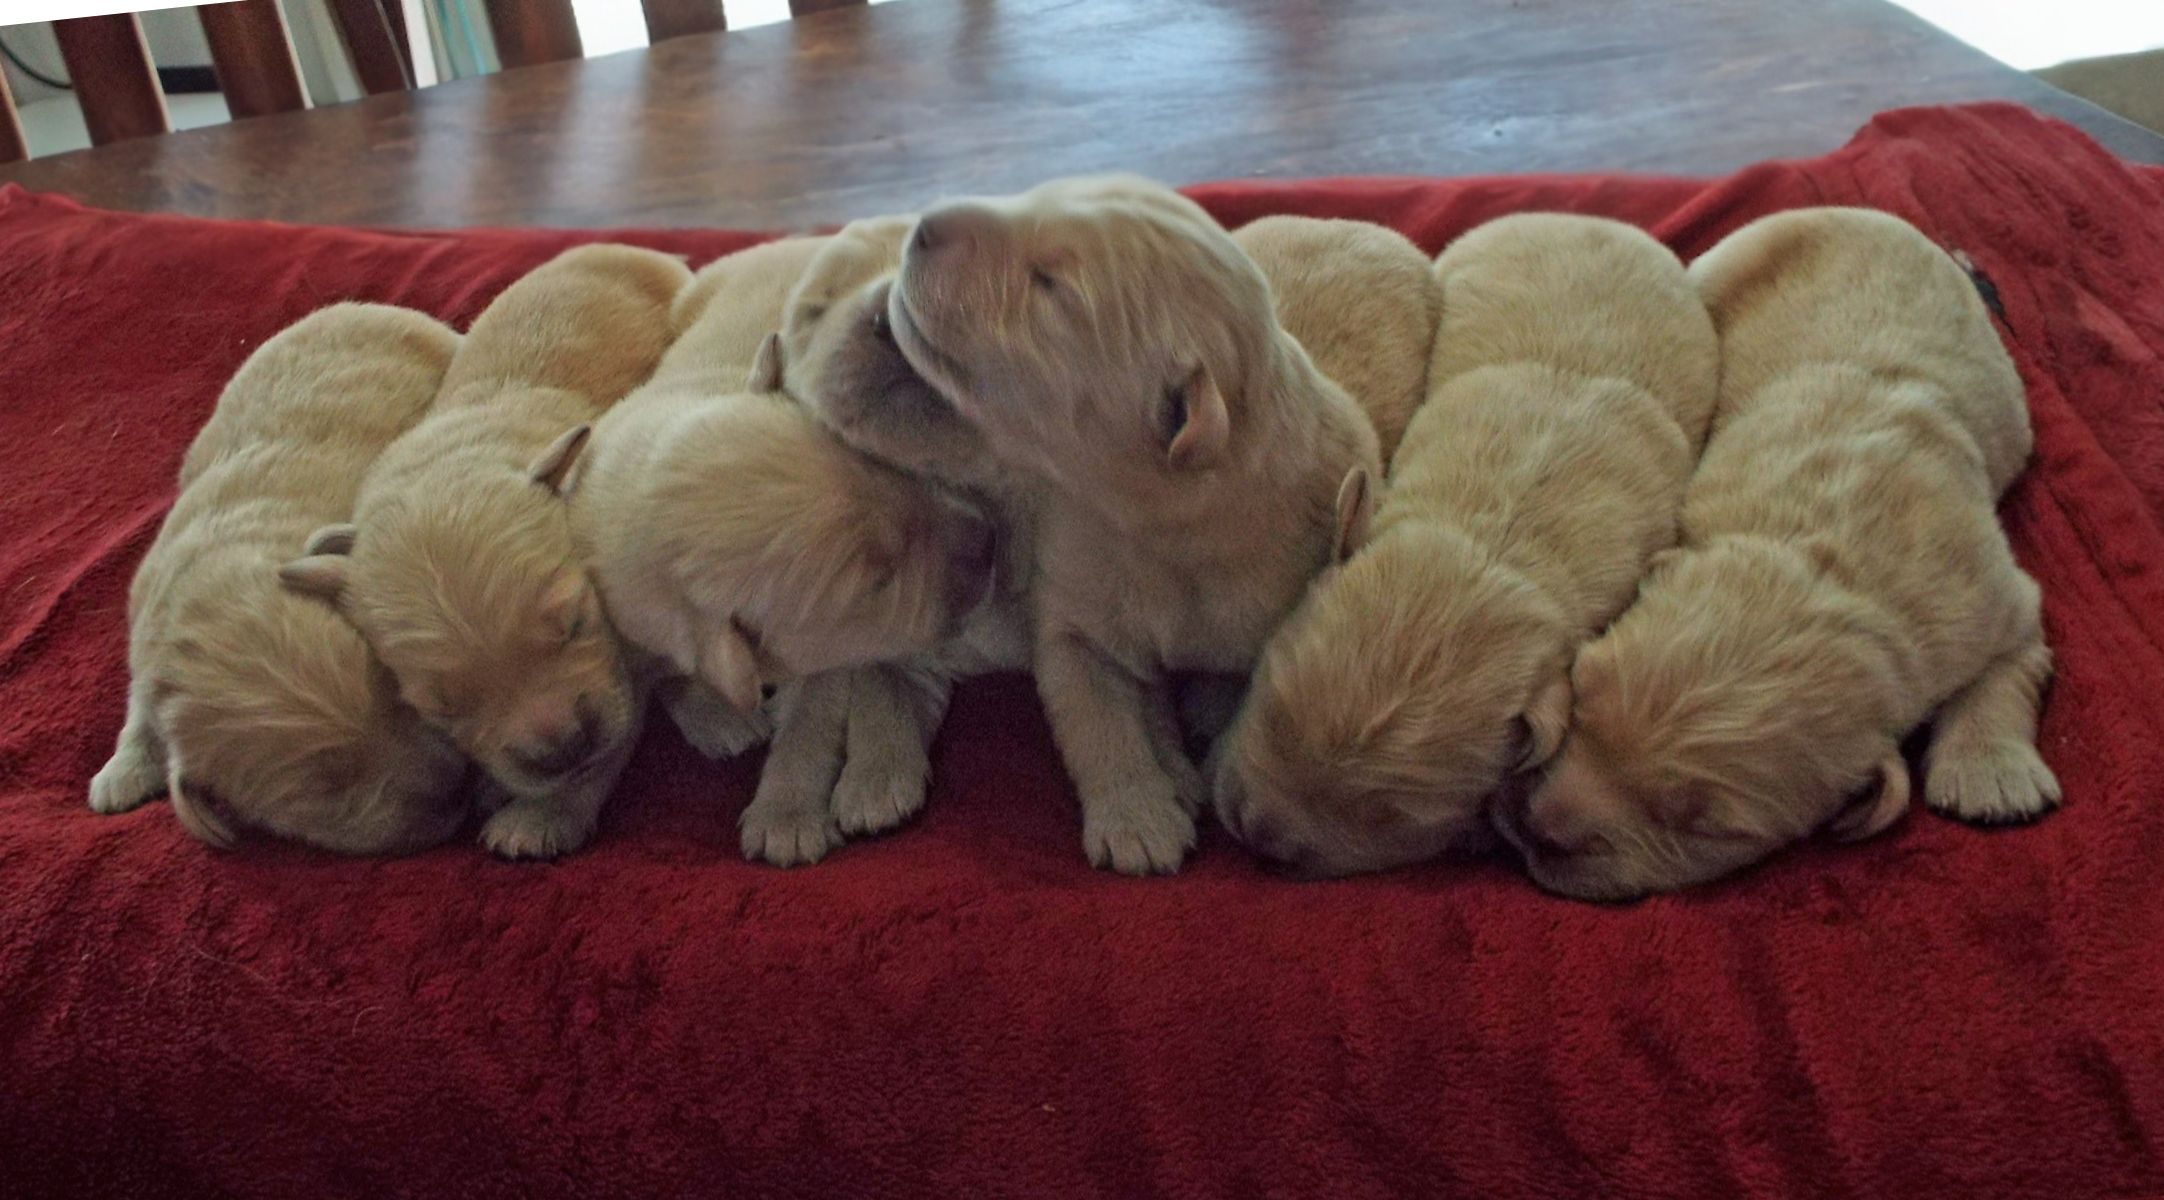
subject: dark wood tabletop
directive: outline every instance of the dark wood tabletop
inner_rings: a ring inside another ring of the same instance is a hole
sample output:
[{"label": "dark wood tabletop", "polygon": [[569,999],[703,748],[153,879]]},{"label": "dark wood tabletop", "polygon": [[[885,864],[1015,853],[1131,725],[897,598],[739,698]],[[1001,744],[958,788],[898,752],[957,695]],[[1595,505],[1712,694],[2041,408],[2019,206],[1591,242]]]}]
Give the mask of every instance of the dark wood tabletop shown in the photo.
[{"label": "dark wood tabletop", "polygon": [[1715,175],[1763,158],[1825,153],[1883,108],[1984,99],[2014,100],[2079,125],[2126,158],[2164,163],[2164,139],[1992,59],[1879,0],[902,0],[587,60],[526,69],[328,108],[116,144],[0,169],[0,179],[114,208],[315,222],[435,227],[485,225],[792,227],[920,207],[946,193],[1015,189],[1057,174],[1122,167],[1179,183],[1236,177],[1606,171]]}]

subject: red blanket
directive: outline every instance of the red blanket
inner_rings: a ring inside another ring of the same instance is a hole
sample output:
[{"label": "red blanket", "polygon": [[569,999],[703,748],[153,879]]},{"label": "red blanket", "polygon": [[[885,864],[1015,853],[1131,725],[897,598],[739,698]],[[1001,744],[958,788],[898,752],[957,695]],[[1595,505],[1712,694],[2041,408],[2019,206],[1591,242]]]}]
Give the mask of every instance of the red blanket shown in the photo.
[{"label": "red blanket", "polygon": [[[282,325],[327,302],[354,297],[416,306],[462,323],[507,282],[585,233],[390,234],[107,214],[14,189],[0,191],[0,1182],[0,1194],[133,1195],[863,1195],[2069,1195],[2164,1192],[2164,704],[2164,171],[2126,168],[2072,129],[2005,106],[1889,113],[1825,159],[1758,166],[1719,183],[1581,178],[1222,185],[1197,192],[1228,223],[1282,210],[1387,221],[1432,250],[1478,220],[1526,208],[1580,209],[1641,222],[1688,256],[1756,214],[1820,202],[1880,206],[1971,255],[1996,284],[2036,417],[2039,458],[2004,510],[2022,561],[2041,580],[2060,673],[2042,731],[2067,807],[2033,828],[1980,833],[1919,812],[1877,844],[1802,850],[1723,886],[1613,910],[1546,898],[1502,865],[1441,866],[1334,884],[1278,881],[1213,832],[1183,876],[1139,882],[1086,868],[1071,796],[1024,680],[967,686],[937,748],[934,802],[913,828],[791,873],[740,862],[732,826],[758,764],[706,765],[664,726],[649,736],[591,851],[554,866],[504,865],[463,844],[400,862],[346,862],[270,845],[221,856],[185,838],[162,803],[116,819],[90,815],[83,796],[122,719],[124,587],[169,498],[178,457],[241,359]],[[749,238],[682,231],[625,237],[705,259]]]}]

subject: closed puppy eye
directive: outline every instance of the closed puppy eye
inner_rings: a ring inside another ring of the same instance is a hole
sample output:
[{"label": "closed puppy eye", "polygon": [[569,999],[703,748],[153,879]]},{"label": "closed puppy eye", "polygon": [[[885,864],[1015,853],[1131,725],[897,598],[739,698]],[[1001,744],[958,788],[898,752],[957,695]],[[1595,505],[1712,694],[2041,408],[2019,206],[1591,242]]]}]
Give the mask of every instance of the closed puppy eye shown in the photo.
[{"label": "closed puppy eye", "polygon": [[563,637],[564,644],[568,645],[582,635],[587,626],[588,616],[583,607],[573,617],[566,627]]},{"label": "closed puppy eye", "polygon": [[1033,266],[1030,271],[1032,284],[1037,288],[1044,291],[1051,291],[1056,289],[1058,285],[1057,279],[1049,272],[1041,267]]}]

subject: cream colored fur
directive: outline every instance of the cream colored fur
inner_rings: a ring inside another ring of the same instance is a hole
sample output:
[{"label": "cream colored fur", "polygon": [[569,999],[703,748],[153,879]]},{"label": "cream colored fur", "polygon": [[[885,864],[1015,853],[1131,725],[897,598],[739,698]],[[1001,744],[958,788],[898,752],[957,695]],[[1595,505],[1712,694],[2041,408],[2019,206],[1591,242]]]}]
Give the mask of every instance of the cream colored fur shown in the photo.
[{"label": "cream colored fur", "polygon": [[739,255],[702,270],[677,308],[695,317],[650,381],[602,420],[576,483],[575,510],[585,552],[615,622],[627,640],[682,675],[695,677],[748,714],[759,707],[762,685],[784,685],[776,700],[777,740],[756,796],[741,818],[744,854],[782,865],[815,861],[838,841],[841,826],[829,803],[840,761],[825,748],[825,728],[847,720],[847,681],[814,687],[810,676],[927,650],[950,637],[978,606],[992,574],[990,527],[973,505],[852,452],[781,391],[774,350],[751,343],[752,360],[731,359],[746,347],[732,331],[778,324],[781,306],[763,283],[739,293],[711,283],[711,276],[745,277]]},{"label": "cream colored fur", "polygon": [[2041,688],[2049,672],[2034,583],[2017,568],[1992,509],[2031,451],[2023,388],[1970,281],[1948,255],[1898,218],[1857,209],[1812,209],[1761,219],[1724,240],[1691,268],[1721,331],[1725,367],[1718,423],[1683,509],[1683,547],[1656,565],[1634,606],[1576,661],[1574,729],[1543,784],[1525,804],[1498,807],[1498,823],[1543,886],[1576,897],[1614,900],[1714,879],[1823,829],[1845,838],[1868,836],[1900,819],[1911,790],[1900,741],[1936,713],[1926,752],[1926,803],[1963,819],[2027,820],[2057,803],[2059,787],[2033,746]]},{"label": "cream colored fur", "polygon": [[182,825],[204,842],[225,847],[244,829],[255,829],[347,853],[399,853],[437,843],[455,834],[468,808],[458,792],[466,761],[404,705],[360,638],[328,606],[280,587],[277,568],[315,527],[347,517],[363,473],[385,446],[418,421],[439,387],[459,340],[448,328],[415,312],[346,303],[307,316],[257,349],[235,376],[183,461],[179,497],[135,576],[129,597],[131,682],[127,718],[114,754],[90,784],[90,805],[100,813],[129,810],[168,787]]},{"label": "cream colored fur", "polygon": [[1567,672],[1573,652],[1625,607],[1649,558],[1674,542],[1678,507],[1718,391],[1717,343],[1710,319],[1675,256],[1642,232],[1612,221],[1541,213],[1500,219],[1465,235],[1433,264],[1443,304],[1427,401],[1411,422],[1363,545],[1358,511],[1345,512],[1349,558],[1319,578],[1262,656],[1245,707],[1218,753],[1217,806],[1228,829],[1265,854],[1320,874],[1373,870],[1476,846],[1485,840],[1484,802],[1507,778],[1553,751],[1568,710]]},{"label": "cream colored fur", "polygon": [[[785,306],[812,260],[831,240],[825,236],[802,236],[772,240],[720,257],[702,268],[676,300],[672,321],[677,331],[700,330],[696,353],[709,363],[724,363],[748,370],[766,337],[781,327]],[[732,390],[741,390],[743,377],[730,382]]]},{"label": "cream colored fur", "polygon": [[1084,850],[1094,863],[1130,873],[1175,871],[1195,840],[1194,815],[1208,788],[1182,750],[1169,694],[1168,670],[1243,671],[1330,553],[1333,499],[1349,470],[1378,471],[1375,434],[1362,413],[1278,324],[1266,280],[1230,237],[1195,204],[1147,180],[1115,176],[1056,181],[1017,196],[947,204],[921,218],[890,296],[889,315],[902,353],[980,432],[990,453],[1039,479],[1046,492],[1037,528],[1034,669],[1057,740],[1082,802]]},{"label": "cream colored fur", "polygon": [[1429,261],[1410,241],[1393,230],[1367,222],[1270,215],[1241,227],[1232,236],[1270,281],[1280,324],[1302,345],[1318,369],[1341,386],[1367,414],[1376,429],[1381,457],[1388,462],[1414,413],[1425,399],[1429,361],[1441,304]]},{"label": "cream colored fur", "polygon": [[551,857],[583,846],[637,736],[644,699],[582,567],[562,490],[583,446],[586,425],[648,376],[671,341],[670,306],[690,276],[679,259],[627,246],[589,246],[560,255],[506,289],[475,322],[429,418],[385,451],[358,497],[349,554],[318,554],[288,565],[289,584],[331,596],[398,680],[403,696],[477,760],[513,799],[483,826],[483,843],[508,858]]}]

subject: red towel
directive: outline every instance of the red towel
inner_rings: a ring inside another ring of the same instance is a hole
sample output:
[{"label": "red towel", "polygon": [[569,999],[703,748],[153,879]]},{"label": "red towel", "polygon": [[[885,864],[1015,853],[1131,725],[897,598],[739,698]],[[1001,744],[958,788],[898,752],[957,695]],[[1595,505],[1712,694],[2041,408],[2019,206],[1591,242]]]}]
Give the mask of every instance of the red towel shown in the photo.
[{"label": "red towel", "polygon": [[[1072,799],[1025,681],[966,686],[939,744],[931,809],[910,829],[790,873],[740,862],[733,825],[758,764],[706,765],[664,727],[649,736],[592,849],[556,866],[508,866],[460,844],[402,862],[348,862],[272,845],[221,856],[185,838],[164,804],[101,819],[83,801],[123,715],[125,585],[168,500],[179,455],[237,364],[277,329],[320,304],[351,297],[412,305],[462,322],[515,276],[587,233],[391,234],[111,214],[0,189],[0,1179],[0,1195],[153,1195],[1041,1195],[2078,1196],[2164,1192],[2164,388],[2164,171],[2124,167],[2075,130],[2004,105],[1888,113],[1827,158],[1759,166],[1720,182],[1574,178],[1229,184],[1196,191],[1228,223],[1279,210],[1387,221],[1432,250],[1479,219],[1532,207],[1596,212],[1643,223],[1688,256],[1755,215],[1803,204],[1885,207],[1974,258],[2004,299],[2007,339],[2030,387],[2040,453],[2004,510],[2022,561],[2041,580],[2060,670],[2041,738],[2067,806],[2034,828],[1981,833],[1920,812],[1879,843],[1801,850],[1723,886],[1612,910],[1544,897],[1503,865],[1435,866],[1342,883],[1276,880],[1213,831],[1181,877],[1137,882],[1086,868]],[[706,259],[749,238],[682,231],[625,238]]]}]

